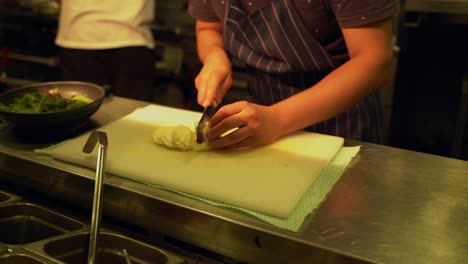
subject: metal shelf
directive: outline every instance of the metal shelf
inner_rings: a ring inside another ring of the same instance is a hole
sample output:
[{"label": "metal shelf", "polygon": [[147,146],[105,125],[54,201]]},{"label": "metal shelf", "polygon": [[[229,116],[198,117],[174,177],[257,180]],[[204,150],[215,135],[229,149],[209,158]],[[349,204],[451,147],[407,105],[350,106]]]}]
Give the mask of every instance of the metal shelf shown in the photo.
[{"label": "metal shelf", "polygon": [[44,57],[23,54],[19,53],[11,52],[7,55],[9,59],[21,60],[22,61],[29,62],[46,65],[50,67],[56,67],[60,64],[58,56]]},{"label": "metal shelf", "polygon": [[460,14],[464,14],[468,15],[468,0],[405,0],[405,10],[409,11],[422,12],[439,13]]}]

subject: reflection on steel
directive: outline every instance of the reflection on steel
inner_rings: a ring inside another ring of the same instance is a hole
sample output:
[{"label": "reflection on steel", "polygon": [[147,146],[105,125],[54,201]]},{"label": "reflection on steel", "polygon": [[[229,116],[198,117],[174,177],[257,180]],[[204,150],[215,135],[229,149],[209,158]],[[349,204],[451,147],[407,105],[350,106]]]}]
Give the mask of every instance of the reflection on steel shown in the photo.
[{"label": "reflection on steel", "polygon": [[96,253],[97,243],[98,245],[100,223],[101,219],[102,191],[102,187],[103,175],[105,171],[105,165],[107,150],[108,142],[106,133],[101,131],[93,130],[90,135],[84,147],[83,148],[83,152],[87,153],[91,153],[98,143],[98,152],[96,170],[95,184],[92,214],[92,220],[90,230],[90,235],[88,255],[88,264],[95,264]]}]

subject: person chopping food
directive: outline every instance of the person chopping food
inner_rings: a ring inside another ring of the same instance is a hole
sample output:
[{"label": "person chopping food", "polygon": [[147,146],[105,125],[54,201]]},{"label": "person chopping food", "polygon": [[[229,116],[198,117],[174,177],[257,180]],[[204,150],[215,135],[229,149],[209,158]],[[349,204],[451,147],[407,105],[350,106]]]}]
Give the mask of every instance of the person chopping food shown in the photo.
[{"label": "person chopping food", "polygon": [[[350,139],[377,143],[381,142],[383,133],[380,104],[377,91],[390,79],[393,56],[392,45],[393,19],[397,6],[396,0],[376,0],[372,1],[350,0],[262,0],[257,1],[235,0],[190,0],[188,13],[196,19],[195,25],[198,54],[203,66],[195,81],[198,103],[205,107],[213,103],[220,103],[232,84],[231,56],[245,63],[249,76],[249,87],[253,102],[241,101],[221,106],[210,121],[207,136],[211,148],[226,148],[253,147],[270,144],[280,137],[301,129],[313,132],[335,135]],[[237,128],[234,132],[221,137],[225,132]]]}]

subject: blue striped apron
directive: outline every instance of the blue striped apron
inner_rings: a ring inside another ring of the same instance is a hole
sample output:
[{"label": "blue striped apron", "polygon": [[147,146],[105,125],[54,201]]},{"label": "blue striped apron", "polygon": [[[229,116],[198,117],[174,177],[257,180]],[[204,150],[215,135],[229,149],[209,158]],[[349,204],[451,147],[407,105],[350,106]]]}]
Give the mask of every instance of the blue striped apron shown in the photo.
[{"label": "blue striped apron", "polygon": [[[275,0],[265,7],[250,15],[246,15],[240,0],[230,0],[227,5],[224,33],[224,39],[226,48],[231,55],[246,63],[249,74],[249,89],[254,102],[263,105],[272,105],[306,89],[312,86],[329,73],[339,66],[338,62],[331,57],[308,30],[301,20],[295,7],[291,0]],[[307,131],[340,136],[346,138],[369,142],[380,143],[382,139],[381,112],[378,94],[376,93],[367,97],[347,111],[335,117],[306,128]]]}]

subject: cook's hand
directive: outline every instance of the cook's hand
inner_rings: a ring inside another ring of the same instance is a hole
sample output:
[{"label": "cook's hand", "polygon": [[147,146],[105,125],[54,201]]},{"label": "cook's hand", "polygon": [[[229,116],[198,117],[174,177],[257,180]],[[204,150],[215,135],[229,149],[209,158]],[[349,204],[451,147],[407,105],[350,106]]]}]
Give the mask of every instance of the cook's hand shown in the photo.
[{"label": "cook's hand", "polygon": [[212,52],[205,60],[204,64],[199,74],[195,79],[195,86],[198,91],[197,102],[204,107],[209,106],[214,101],[220,103],[232,84],[232,71],[230,62],[225,53]]},{"label": "cook's hand", "polygon": [[[276,140],[280,136],[277,122],[273,111],[271,107],[263,106],[251,103],[245,101],[241,101],[221,107],[210,121],[207,136],[211,148],[219,149],[220,148],[233,148],[254,147],[269,144]],[[222,137],[224,133],[234,128],[238,129]]]}]

